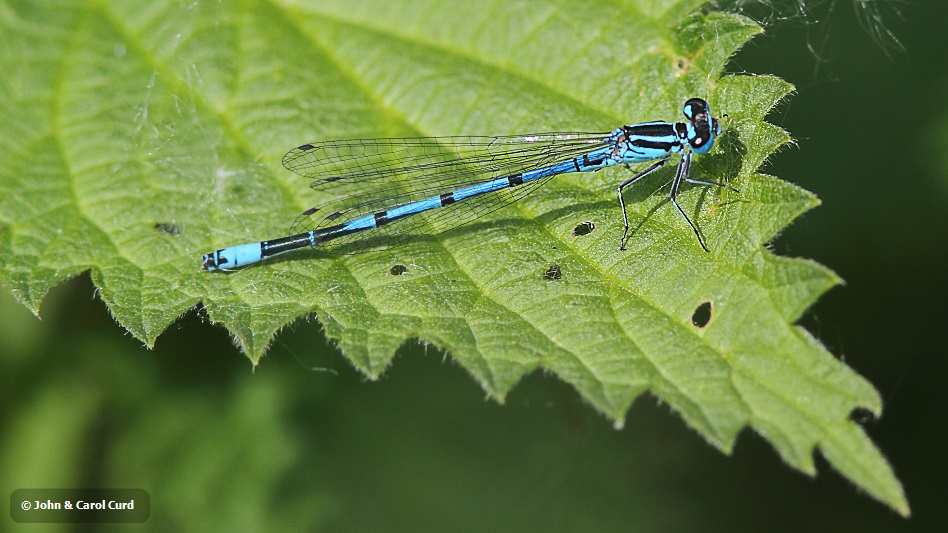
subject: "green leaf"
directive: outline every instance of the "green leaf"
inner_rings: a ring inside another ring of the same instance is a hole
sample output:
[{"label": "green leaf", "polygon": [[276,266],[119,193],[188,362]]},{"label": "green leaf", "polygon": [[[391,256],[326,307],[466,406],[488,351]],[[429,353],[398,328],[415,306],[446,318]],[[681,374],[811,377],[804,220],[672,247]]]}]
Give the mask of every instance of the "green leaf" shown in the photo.
[{"label": "green leaf", "polygon": [[[766,113],[793,88],[772,76],[722,75],[728,58],[761,28],[737,15],[698,12],[701,1],[646,0],[526,3],[490,2],[289,2],[198,3],[118,1],[39,3],[25,1],[0,4],[0,224],[0,281],[16,298],[36,313],[49,288],[87,269],[117,321],[149,346],[176,318],[202,302],[211,321],[224,325],[255,364],[280,328],[312,312],[348,358],[371,379],[380,376],[404,342],[415,337],[446,350],[499,402],[525,374],[543,368],[576,387],[588,402],[621,425],[632,402],[647,390],[665,401],[711,444],[728,453],[745,425],[767,438],[787,464],[813,476],[813,452],[818,447],[831,464],[869,494],[907,516],[908,504],[892,469],[849,414],[859,407],[880,415],[882,402],[873,387],[792,322],[839,278],[813,261],[774,256],[764,245],[818,199],[799,188],[756,171],[790,137],[764,120]],[[625,194],[635,231],[625,252],[617,249],[622,226],[614,189],[630,173],[625,169],[561,176],[526,199],[467,226],[384,252],[338,257],[308,250],[233,273],[200,272],[200,254],[225,246],[282,236],[297,214],[320,199],[278,163],[286,150],[303,142],[343,137],[514,133],[551,130],[609,130],[622,123],[679,119],[683,101],[692,96],[707,97],[716,113],[727,112],[726,131],[711,154],[696,158],[695,175],[728,182],[742,192],[685,188],[680,201],[706,237],[711,253],[704,252],[661,188],[675,169],[666,167]],[[709,301],[710,322],[696,327],[691,315]],[[587,220],[596,223],[592,233],[574,237],[571,230]]]}]

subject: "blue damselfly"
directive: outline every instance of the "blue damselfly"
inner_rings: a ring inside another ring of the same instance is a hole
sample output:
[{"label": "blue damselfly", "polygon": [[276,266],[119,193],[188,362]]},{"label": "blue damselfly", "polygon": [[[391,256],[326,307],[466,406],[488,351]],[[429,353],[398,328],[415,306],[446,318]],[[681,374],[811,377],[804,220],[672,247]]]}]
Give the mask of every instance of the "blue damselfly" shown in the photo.
[{"label": "blue damselfly", "polygon": [[674,154],[682,155],[670,188],[670,201],[689,225],[704,250],[708,250],[697,228],[681,208],[676,199],[681,182],[735,189],[718,182],[690,178],[691,155],[708,153],[722,129],[705,100],[693,98],[684,103],[683,113],[688,122],[648,122],[622,126],[609,133],[550,133],[504,136],[334,140],[301,145],[287,153],[282,161],[286,168],[313,181],[310,187],[333,194],[336,199],[306,210],[297,220],[287,237],[225,248],[203,255],[203,270],[227,269],[251,264],[288,251],[317,245],[334,250],[353,251],[382,248],[400,241],[396,238],[420,232],[434,233],[465,224],[527,195],[553,176],[575,172],[591,172],[616,165],[655,162],[618,185],[618,200],[623,214],[624,230],[619,249],[623,249],[630,227],[621,191],[667,163]]}]

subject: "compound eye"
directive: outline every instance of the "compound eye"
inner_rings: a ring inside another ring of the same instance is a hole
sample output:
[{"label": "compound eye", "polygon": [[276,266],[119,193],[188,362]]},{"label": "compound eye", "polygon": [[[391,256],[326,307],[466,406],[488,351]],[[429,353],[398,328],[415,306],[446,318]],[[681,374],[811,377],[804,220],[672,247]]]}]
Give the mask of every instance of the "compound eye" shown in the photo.
[{"label": "compound eye", "polygon": [[708,104],[703,100],[699,98],[693,98],[686,101],[683,110],[684,116],[690,120],[693,120],[696,115],[707,112]]}]

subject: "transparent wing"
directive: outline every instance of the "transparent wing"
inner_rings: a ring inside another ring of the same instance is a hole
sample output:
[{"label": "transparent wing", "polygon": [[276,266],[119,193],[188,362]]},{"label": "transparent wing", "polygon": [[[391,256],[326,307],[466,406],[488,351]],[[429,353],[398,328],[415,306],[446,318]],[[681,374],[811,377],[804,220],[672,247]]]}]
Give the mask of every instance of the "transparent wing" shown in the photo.
[{"label": "transparent wing", "polygon": [[[332,195],[333,199],[305,211],[294,223],[290,233],[298,233],[339,224],[408,203],[450,192],[495,178],[545,167],[600,148],[609,141],[609,133],[545,133],[519,136],[339,140],[302,145],[288,152],[283,160],[285,168],[313,180],[311,188]],[[320,246],[345,253],[388,248],[414,236],[437,233],[472,221],[519,199],[532,192],[549,178],[471,198],[368,230],[328,241]]]}]

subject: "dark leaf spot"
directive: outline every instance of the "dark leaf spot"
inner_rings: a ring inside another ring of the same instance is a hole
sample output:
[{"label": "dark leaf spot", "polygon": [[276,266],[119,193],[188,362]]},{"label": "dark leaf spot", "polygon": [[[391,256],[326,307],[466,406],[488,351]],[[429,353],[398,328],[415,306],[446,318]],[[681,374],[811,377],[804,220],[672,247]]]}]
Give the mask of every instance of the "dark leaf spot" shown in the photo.
[{"label": "dark leaf spot", "polygon": [[547,281],[554,281],[562,279],[562,272],[561,267],[557,264],[552,264],[543,275],[543,279]]},{"label": "dark leaf spot", "polygon": [[572,230],[571,235],[574,237],[583,236],[588,234],[592,232],[596,227],[594,221],[587,221],[579,224]]},{"label": "dark leaf spot", "polygon": [[164,234],[172,236],[176,236],[180,235],[181,231],[181,227],[175,223],[169,222],[154,223],[154,229]]},{"label": "dark leaf spot", "polygon": [[710,321],[712,313],[712,302],[707,301],[702,303],[697,307],[692,316],[692,324],[700,328],[704,328]]}]

